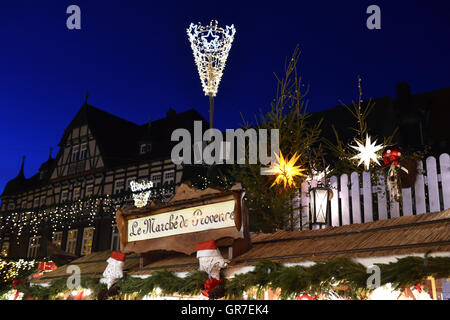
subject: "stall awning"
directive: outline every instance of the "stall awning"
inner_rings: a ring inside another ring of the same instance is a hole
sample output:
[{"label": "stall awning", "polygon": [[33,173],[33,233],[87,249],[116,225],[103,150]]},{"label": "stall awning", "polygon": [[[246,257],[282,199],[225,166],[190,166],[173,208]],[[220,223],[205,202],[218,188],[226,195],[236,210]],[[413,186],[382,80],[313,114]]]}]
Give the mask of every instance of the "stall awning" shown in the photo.
[{"label": "stall awning", "polygon": [[[72,273],[67,273],[67,267],[70,265],[76,265],[80,268],[81,272],[81,277],[95,277],[100,278],[105,269],[107,265],[107,260],[111,255],[112,251],[108,251],[96,252],[82,257],[73,261],[66,265],[62,266],[54,271],[48,272],[41,276],[32,280],[31,283],[43,283],[50,282],[57,279],[68,277],[72,275]],[[139,255],[135,254],[128,254],[126,258],[124,266],[124,272],[131,268],[139,266]]]},{"label": "stall awning", "polygon": [[[253,265],[259,261],[266,260],[283,263],[296,263],[322,261],[337,257],[352,258],[380,258],[389,256],[422,255],[429,253],[442,253],[450,255],[450,209],[442,212],[403,217],[360,224],[356,224],[339,227],[332,227],[320,230],[296,231],[279,231],[269,234],[260,234],[252,235],[252,248],[245,253],[233,259],[228,268],[230,270]],[[198,269],[198,261],[194,255],[188,256],[181,254],[175,254],[169,257],[147,264],[142,270],[129,272],[133,275],[143,275],[166,269],[172,271],[181,272],[190,271]]]}]

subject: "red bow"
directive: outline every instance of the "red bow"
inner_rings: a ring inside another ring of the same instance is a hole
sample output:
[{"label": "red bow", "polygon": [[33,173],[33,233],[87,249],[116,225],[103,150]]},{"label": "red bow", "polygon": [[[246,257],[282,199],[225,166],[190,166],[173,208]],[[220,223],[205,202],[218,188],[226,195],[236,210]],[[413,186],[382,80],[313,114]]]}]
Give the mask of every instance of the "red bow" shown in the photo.
[{"label": "red bow", "polygon": [[420,294],[422,291],[421,284],[419,283],[420,284],[416,284],[414,287]]},{"label": "red bow", "polygon": [[221,284],[223,280],[222,279],[218,280],[212,277],[206,281],[204,285],[205,291],[202,290],[201,292],[204,296],[209,297],[209,295],[210,291],[216,287],[220,284]]}]

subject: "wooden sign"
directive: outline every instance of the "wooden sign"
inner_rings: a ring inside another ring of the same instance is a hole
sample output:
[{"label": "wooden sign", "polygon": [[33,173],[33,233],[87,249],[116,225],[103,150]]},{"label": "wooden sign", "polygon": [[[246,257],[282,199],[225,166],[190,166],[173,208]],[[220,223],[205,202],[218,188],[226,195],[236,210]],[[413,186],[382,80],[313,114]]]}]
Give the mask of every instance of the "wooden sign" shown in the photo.
[{"label": "wooden sign", "polygon": [[128,242],[165,237],[195,232],[232,227],[235,227],[234,216],[235,199],[227,201],[192,207],[134,219],[128,220]]},{"label": "wooden sign", "polygon": [[219,246],[232,247],[235,256],[247,250],[251,246],[248,225],[248,215],[244,199],[245,193],[240,184],[237,184],[227,191],[221,189],[211,188],[200,190],[193,187],[188,183],[183,183],[177,190],[174,196],[167,203],[153,202],[141,208],[130,205],[120,208],[116,213],[116,221],[120,236],[121,251],[125,253],[145,253],[167,251],[184,253],[189,255],[196,252],[196,243],[215,239]]}]

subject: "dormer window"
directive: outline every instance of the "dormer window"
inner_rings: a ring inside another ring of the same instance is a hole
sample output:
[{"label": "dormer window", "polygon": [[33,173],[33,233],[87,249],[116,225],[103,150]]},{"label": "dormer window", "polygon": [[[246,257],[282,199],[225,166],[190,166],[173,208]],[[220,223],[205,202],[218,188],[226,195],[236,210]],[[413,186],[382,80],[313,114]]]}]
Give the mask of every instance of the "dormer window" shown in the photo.
[{"label": "dormer window", "polygon": [[79,160],[81,160],[86,159],[87,155],[87,143],[85,143],[81,144],[81,146],[79,156]]},{"label": "dormer window", "polygon": [[140,154],[145,154],[149,152],[150,152],[151,148],[151,144],[141,144],[140,147]]},{"label": "dormer window", "polygon": [[79,149],[79,145],[75,145],[77,146],[73,146],[72,151],[71,161],[74,162],[78,160],[79,153],[80,147]]}]

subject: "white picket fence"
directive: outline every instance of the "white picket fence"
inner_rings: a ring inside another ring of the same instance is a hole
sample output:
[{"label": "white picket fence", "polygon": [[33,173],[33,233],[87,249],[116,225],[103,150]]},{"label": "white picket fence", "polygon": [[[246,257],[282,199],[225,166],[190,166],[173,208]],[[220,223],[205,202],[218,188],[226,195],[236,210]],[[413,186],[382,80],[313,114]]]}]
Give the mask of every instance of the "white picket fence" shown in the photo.
[{"label": "white picket fence", "polygon": [[[330,221],[332,226],[341,226],[356,223],[361,223],[398,217],[442,211],[450,208],[450,156],[445,153],[440,155],[439,160],[431,156],[426,159],[425,163],[418,161],[418,172],[414,187],[401,190],[402,197],[400,203],[394,200],[390,201],[385,178],[381,174],[378,185],[372,185],[370,173],[365,171],[361,176],[355,172],[350,175],[332,176],[329,180],[334,195],[330,202],[331,214]],[[294,200],[295,211],[299,217],[297,225],[299,229],[306,229],[310,228],[309,200],[308,189],[317,185],[317,180],[310,183],[304,182],[298,195]]]}]

